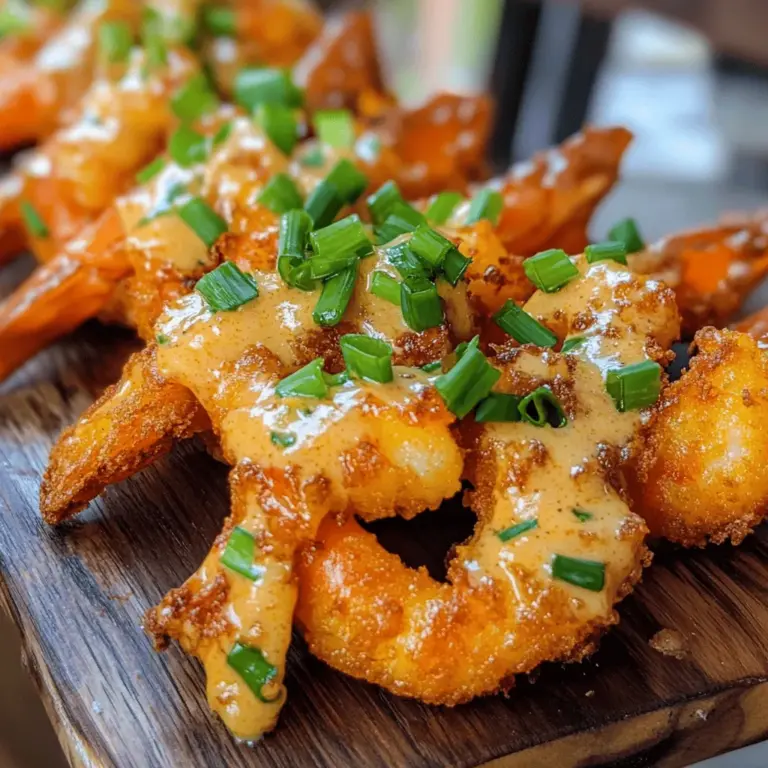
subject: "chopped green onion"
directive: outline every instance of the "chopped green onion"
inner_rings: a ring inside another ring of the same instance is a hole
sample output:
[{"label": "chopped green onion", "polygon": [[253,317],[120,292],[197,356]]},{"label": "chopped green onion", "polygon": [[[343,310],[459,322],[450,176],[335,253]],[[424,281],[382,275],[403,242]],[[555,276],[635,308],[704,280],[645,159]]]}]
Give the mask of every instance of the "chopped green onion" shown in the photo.
[{"label": "chopped green onion", "polygon": [[504,543],[538,527],[538,519],[531,519],[512,526],[497,533],[498,538]]},{"label": "chopped green onion", "polygon": [[396,183],[392,180],[383,185],[374,193],[367,198],[367,206],[373,223],[377,225],[382,223],[387,219],[393,208],[396,204],[405,202]]},{"label": "chopped green onion", "polygon": [[436,285],[426,278],[408,278],[402,283],[400,300],[403,317],[408,327],[417,332],[423,331],[440,325],[443,321],[443,309]]},{"label": "chopped green onion", "polygon": [[580,346],[586,342],[586,337],[582,336],[577,336],[565,340],[562,345],[561,352],[563,354],[567,354],[576,348]]},{"label": "chopped green onion", "polygon": [[145,184],[152,180],[156,176],[165,168],[166,162],[164,158],[158,157],[139,171],[136,175],[136,181],[140,184]]},{"label": "chopped green onion", "polygon": [[503,208],[504,202],[502,194],[495,190],[488,188],[484,188],[477,193],[470,203],[469,209],[465,223],[467,226],[473,224],[482,219],[488,219],[494,226],[497,225]]},{"label": "chopped green onion", "polygon": [[606,242],[588,245],[584,252],[588,263],[592,264],[596,262],[607,260],[611,260],[623,265],[627,265],[627,251],[624,243],[615,241]]},{"label": "chopped green onion", "polygon": [[436,270],[440,268],[449,252],[456,247],[453,243],[426,224],[421,224],[414,232],[409,244],[412,251]]},{"label": "chopped green onion", "polygon": [[233,129],[233,124],[229,122],[223,124],[217,131],[213,137],[212,142],[213,147],[218,147],[228,139]]},{"label": "chopped green onion", "polygon": [[248,110],[253,111],[258,106],[264,104],[278,105],[290,108],[297,108],[302,105],[303,99],[301,90],[296,87],[287,71],[280,69],[264,67],[247,67],[240,70],[235,79],[234,96],[236,103]]},{"label": "chopped green onion", "polygon": [[520,420],[519,405],[521,401],[520,397],[514,395],[498,393],[492,393],[479,404],[475,412],[475,421],[480,423],[487,422],[515,422]]},{"label": "chopped green onion", "polygon": [[255,113],[255,119],[267,135],[271,142],[286,155],[290,155],[298,140],[298,126],[296,118],[292,109],[279,104],[265,103],[257,107]]},{"label": "chopped green onion", "polygon": [[346,251],[348,252],[336,253],[325,256],[312,256],[308,261],[308,274],[314,280],[322,280],[330,278],[351,267],[355,266],[358,261],[358,255],[353,251]]},{"label": "chopped green onion", "polygon": [[259,296],[256,282],[252,276],[244,273],[233,262],[224,262],[215,269],[202,277],[195,286],[195,290],[201,294],[212,311],[232,311]]},{"label": "chopped green onion", "polygon": [[594,592],[600,592],[605,586],[605,563],[571,557],[555,554],[552,563],[552,574],[554,578]]},{"label": "chopped green onion", "polygon": [[358,334],[348,334],[340,338],[341,351],[349,374],[358,378],[376,383],[387,383],[393,381],[392,356],[393,352],[391,346],[381,340]]},{"label": "chopped green onion", "polygon": [[302,196],[292,178],[287,173],[276,173],[269,181],[257,199],[258,202],[279,215],[295,209],[301,209],[303,204]]},{"label": "chopped green onion", "polygon": [[522,399],[519,405],[519,410],[522,420],[537,427],[551,426],[557,428],[564,427],[567,423],[567,417],[561,403],[549,387],[541,386]]},{"label": "chopped green onion", "polygon": [[429,265],[420,259],[411,251],[408,243],[401,243],[395,246],[391,246],[385,250],[386,257],[387,261],[395,267],[404,279],[431,278],[433,273],[429,268]]},{"label": "chopped green onion", "polygon": [[585,522],[593,518],[594,516],[593,514],[582,509],[578,508],[573,508],[572,511],[573,515],[581,522]]},{"label": "chopped green onion", "polygon": [[186,124],[182,124],[170,137],[168,150],[171,157],[179,166],[186,168],[204,162],[207,157],[209,148],[207,138]]},{"label": "chopped green onion", "polygon": [[525,273],[538,289],[548,293],[556,292],[573,279],[579,276],[578,270],[563,250],[557,249],[552,249],[537,254],[525,260],[523,266]]},{"label": "chopped green onion", "polygon": [[313,120],[315,132],[322,143],[338,149],[350,148],[354,146],[355,140],[355,127],[352,115],[348,110],[322,110],[315,113]]},{"label": "chopped green onion", "polygon": [[357,263],[327,280],[323,285],[322,292],[313,312],[313,319],[319,325],[325,327],[336,326],[342,319],[353,293],[357,279]]},{"label": "chopped green onion", "polygon": [[249,646],[236,642],[227,656],[227,664],[239,674],[257,699],[265,703],[273,703],[281,697],[279,691],[274,697],[270,698],[264,695],[263,689],[274,680],[278,673],[278,668],[268,662],[260,648]]},{"label": "chopped green onion", "polygon": [[328,394],[328,386],[324,377],[323,367],[324,363],[323,358],[317,358],[302,368],[283,379],[276,385],[275,392],[280,397],[304,397],[325,398]]},{"label": "chopped green onion", "polygon": [[324,378],[328,386],[331,387],[341,386],[350,380],[350,377],[346,369],[338,373],[334,374],[323,373]]},{"label": "chopped green onion", "polygon": [[442,369],[442,360],[437,360],[426,364],[421,367],[422,371],[428,373],[432,373]]},{"label": "chopped green onion", "polygon": [[155,8],[147,7],[143,13],[142,34],[144,39],[175,45],[181,44],[191,46],[195,41],[198,30],[198,20],[196,14],[181,15],[173,12],[161,12]]},{"label": "chopped green onion", "polygon": [[464,198],[459,192],[451,191],[445,191],[438,194],[434,199],[426,212],[426,218],[431,221],[437,224],[443,224],[448,220],[455,209]]},{"label": "chopped green onion", "polygon": [[337,163],[326,177],[326,181],[334,185],[338,191],[340,197],[344,203],[349,204],[355,203],[365,189],[368,184],[368,179],[349,159],[342,159]]},{"label": "chopped green onion", "polygon": [[556,335],[545,326],[511,300],[507,300],[502,308],[492,316],[496,324],[521,344],[533,344],[537,346],[550,348],[555,346],[558,340]]},{"label": "chopped green onion", "polygon": [[330,224],[342,208],[344,203],[336,186],[324,179],[315,188],[307,199],[304,208],[313,220],[315,227],[321,228]]},{"label": "chopped green onion", "polygon": [[98,32],[98,46],[101,59],[110,64],[126,62],[129,58],[133,43],[133,34],[130,27],[124,22],[115,21],[113,22],[105,22],[100,25]]},{"label": "chopped green onion", "polygon": [[634,253],[645,249],[645,244],[639,233],[636,221],[632,218],[627,218],[618,222],[608,233],[608,239],[612,241],[617,241],[623,243],[628,254]]},{"label": "chopped green onion", "polygon": [[206,30],[214,36],[225,37],[234,37],[237,30],[237,23],[236,12],[234,9],[218,5],[208,5],[203,7],[202,16],[203,24]]},{"label": "chopped green onion", "polygon": [[501,376],[501,372],[494,368],[478,347],[480,338],[476,336],[470,342],[461,358],[451,370],[437,378],[433,384],[445,402],[448,409],[460,418],[464,418],[476,405],[487,397]]},{"label": "chopped green onion", "polygon": [[658,399],[661,388],[661,366],[655,362],[648,360],[608,371],[606,377],[606,387],[609,394],[614,400],[617,410],[623,412],[643,408],[655,404]]},{"label": "chopped green onion", "polygon": [[457,345],[453,351],[453,355],[456,361],[460,360],[469,347],[470,343],[465,341]]},{"label": "chopped green onion", "polygon": [[454,247],[449,251],[444,260],[442,267],[444,277],[455,287],[463,276],[472,262],[470,258],[465,257],[458,249]]},{"label": "chopped green onion", "polygon": [[153,36],[148,38],[144,37],[145,64],[144,71],[145,74],[162,68],[166,66],[168,62],[168,53],[165,41],[160,36]]},{"label": "chopped green onion", "polygon": [[0,40],[8,36],[15,35],[26,31],[29,27],[29,21],[25,16],[23,7],[16,8],[5,5],[0,8]]},{"label": "chopped green onion", "polygon": [[273,444],[280,447],[285,448],[293,446],[296,442],[297,438],[293,433],[272,431],[270,434],[270,439]]},{"label": "chopped green onion", "polygon": [[371,276],[369,289],[372,294],[389,302],[398,306],[401,305],[401,283],[386,273],[381,271],[374,271]]},{"label": "chopped green onion", "polygon": [[178,214],[181,218],[198,236],[204,242],[209,249],[221,235],[228,231],[227,223],[204,201],[199,198],[193,198],[178,209]]},{"label": "chopped green onion", "polygon": [[405,203],[395,203],[392,207],[389,215],[383,223],[375,227],[375,231],[378,243],[383,244],[391,241],[403,234],[412,232],[425,221],[424,216],[411,206]]},{"label": "chopped green onion", "polygon": [[358,138],[355,144],[355,154],[364,162],[370,164],[376,163],[380,156],[382,145],[380,137],[376,134],[368,131]]},{"label": "chopped green onion", "polygon": [[186,121],[193,121],[215,110],[218,105],[218,98],[212,90],[205,74],[201,73],[192,78],[175,92],[171,99],[171,109],[179,119]]},{"label": "chopped green onion", "polygon": [[26,200],[22,200],[20,204],[20,210],[26,229],[35,237],[41,239],[47,238],[50,232],[48,227],[32,203]]},{"label": "chopped green onion", "polygon": [[[353,264],[349,259],[363,258],[373,253],[373,247],[359,217],[355,214],[322,228],[314,230],[308,237],[315,256],[310,260],[316,264],[312,267],[313,276],[317,278],[330,276]],[[327,271],[327,267],[335,262],[340,264],[344,261],[348,262],[336,270]]]},{"label": "chopped green onion", "polygon": [[228,540],[226,548],[219,561],[229,569],[253,581],[260,580],[264,573],[264,568],[255,564],[255,553],[256,547],[254,537],[244,528],[237,526],[232,531]]},{"label": "chopped green onion", "polygon": [[303,210],[290,210],[281,217],[279,229],[278,259],[277,263],[278,271],[282,279],[290,286],[306,291],[315,289],[315,282],[309,275],[309,262],[306,258],[305,252],[308,233],[312,226],[312,221],[309,215]]},{"label": "chopped green onion", "polygon": [[300,156],[299,161],[303,167],[322,167],[325,162],[325,158],[323,150],[320,146],[314,146],[302,155]]}]

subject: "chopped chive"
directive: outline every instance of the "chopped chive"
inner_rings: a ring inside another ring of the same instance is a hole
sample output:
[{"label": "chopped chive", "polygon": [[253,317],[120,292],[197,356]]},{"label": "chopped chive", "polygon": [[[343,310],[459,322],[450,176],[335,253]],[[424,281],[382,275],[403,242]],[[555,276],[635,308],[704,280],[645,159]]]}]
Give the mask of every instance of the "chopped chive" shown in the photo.
[{"label": "chopped chive", "polygon": [[287,173],[276,173],[269,181],[257,199],[260,204],[279,214],[285,213],[294,209],[301,209],[303,204],[302,196],[292,178]]},{"label": "chopped chive", "polygon": [[615,241],[606,242],[588,245],[585,249],[584,253],[588,263],[592,264],[596,262],[607,260],[611,260],[623,265],[627,265],[627,251],[624,243]]},{"label": "chopped chive", "polygon": [[444,260],[442,267],[444,277],[455,287],[463,276],[472,262],[470,258],[465,257],[458,249],[454,247],[449,251]]},{"label": "chopped chive", "polygon": [[556,292],[573,279],[579,276],[578,270],[563,250],[557,249],[552,249],[537,254],[525,260],[523,266],[525,273],[538,289],[548,293]]},{"label": "chopped chive", "polygon": [[32,203],[26,200],[22,200],[20,204],[20,211],[26,228],[32,236],[40,239],[44,239],[48,237],[50,232],[48,227]]},{"label": "chopped chive", "polygon": [[643,408],[655,404],[659,397],[661,386],[661,366],[655,362],[648,360],[608,371],[606,377],[606,389],[614,401],[617,409],[621,412]]},{"label": "chopped chive", "polygon": [[341,351],[349,374],[357,378],[376,383],[387,383],[393,380],[392,356],[393,352],[390,345],[381,340],[358,334],[348,334],[340,338]]},{"label": "chopped chive", "polygon": [[426,218],[431,221],[437,224],[444,224],[451,216],[456,207],[462,202],[463,198],[460,192],[450,191],[445,191],[438,194],[434,199],[426,212]]},{"label": "chopped chive", "polygon": [[222,37],[234,37],[237,30],[237,22],[236,13],[234,9],[219,5],[205,5],[202,11],[202,20],[204,28],[210,33],[215,36]]},{"label": "chopped chive", "polygon": [[171,158],[179,165],[186,168],[196,164],[204,162],[208,154],[208,143],[207,138],[186,124],[182,124],[170,137],[168,148]]},{"label": "chopped chive", "polygon": [[342,159],[337,163],[326,177],[326,181],[334,185],[338,191],[340,197],[345,204],[354,204],[368,185],[368,178],[349,159]]},{"label": "chopped chive", "polygon": [[308,261],[308,274],[314,280],[323,280],[328,279],[338,274],[343,271],[356,265],[358,261],[358,255],[353,251],[348,252],[336,253],[326,256],[312,256]]},{"label": "chopped chive", "polygon": [[572,511],[573,515],[581,522],[585,522],[593,518],[594,516],[593,514],[582,509],[578,508],[573,508]]},{"label": "chopped chive", "polygon": [[281,104],[265,103],[257,106],[254,116],[256,121],[264,131],[272,143],[286,155],[290,155],[298,140],[298,126],[296,118],[292,109]]},{"label": "chopped chive", "polygon": [[645,248],[645,243],[640,235],[636,221],[632,218],[627,218],[618,222],[608,233],[608,239],[612,241],[617,241],[623,243],[626,249],[626,253],[630,254],[641,251]]},{"label": "chopped chive", "polygon": [[395,203],[392,207],[389,215],[384,222],[374,228],[378,244],[388,243],[403,234],[412,232],[424,222],[424,216],[411,206],[405,203]]},{"label": "chopped chive", "polygon": [[309,275],[310,266],[305,254],[308,234],[312,226],[312,221],[309,215],[303,210],[290,210],[281,217],[279,229],[278,258],[277,265],[280,276],[289,286],[307,291],[315,289],[316,283]]},{"label": "chopped chive", "polygon": [[256,282],[252,276],[243,272],[233,262],[224,262],[215,269],[202,277],[195,286],[195,290],[202,295],[211,310],[215,312],[222,311],[232,311],[258,297],[258,288]]},{"label": "chopped chive", "polygon": [[507,300],[501,310],[493,315],[493,319],[496,324],[521,344],[533,344],[540,347],[550,348],[555,346],[558,340],[556,335],[527,312],[518,306],[512,300]]},{"label": "chopped chive", "polygon": [[498,532],[497,536],[502,542],[506,542],[538,527],[538,519],[532,519],[530,520],[524,521]]},{"label": "chopped chive", "polygon": [[204,201],[199,198],[193,198],[178,209],[178,215],[198,236],[204,242],[209,249],[221,235],[228,231],[227,223]]},{"label": "chopped chive", "polygon": [[480,338],[476,336],[470,342],[461,358],[452,369],[435,380],[435,388],[443,399],[448,409],[460,418],[464,418],[476,405],[487,397],[501,376],[501,372],[494,368],[478,347]]},{"label": "chopped chive", "polygon": [[217,131],[213,137],[212,142],[213,147],[218,147],[228,139],[233,129],[233,125],[230,121],[222,125]]},{"label": "chopped chive", "polygon": [[247,67],[240,70],[235,79],[234,96],[235,102],[249,111],[255,110],[259,105],[266,104],[276,105],[291,108],[297,108],[302,105],[303,99],[301,90],[296,87],[287,71],[280,69],[264,67]]},{"label": "chopped chive", "polygon": [[372,220],[375,225],[381,224],[387,219],[393,208],[396,204],[405,202],[396,183],[392,180],[383,185],[374,193],[367,198],[367,206]]},{"label": "chopped chive", "polygon": [[522,420],[534,426],[543,427],[548,425],[557,428],[565,427],[568,420],[561,403],[549,387],[541,386],[522,399],[519,405],[519,410]]},{"label": "chopped chive", "polygon": [[307,199],[304,208],[313,220],[315,227],[321,228],[330,224],[342,208],[344,203],[336,186],[324,179],[315,188]]},{"label": "chopped chive", "polygon": [[171,12],[161,12],[157,9],[148,7],[144,9],[143,15],[142,34],[145,40],[156,40],[173,45],[183,45],[192,46],[196,40],[198,29],[197,14],[183,15]]},{"label": "chopped chive", "polygon": [[212,90],[205,74],[201,73],[192,78],[175,92],[171,99],[171,109],[180,120],[193,121],[215,110],[218,105],[218,98]]},{"label": "chopped chive", "polygon": [[386,273],[381,271],[374,271],[371,276],[369,287],[370,292],[376,296],[398,306],[401,305],[401,283]]},{"label": "chopped chive", "polygon": [[414,232],[409,244],[412,251],[436,270],[441,267],[448,253],[455,248],[454,244],[426,224],[421,224]]},{"label": "chopped chive", "polygon": [[586,342],[586,337],[582,336],[577,336],[565,340],[562,345],[561,352],[563,354],[567,354],[580,346]]},{"label": "chopped chive", "polygon": [[322,167],[325,162],[325,158],[322,147],[314,146],[302,155],[299,159],[300,164],[305,167]]},{"label": "chopped chive", "polygon": [[140,184],[145,184],[152,180],[156,176],[165,168],[166,162],[164,158],[158,157],[139,171],[136,175],[136,181]]},{"label": "chopped chive", "polygon": [[420,259],[411,251],[408,243],[401,243],[397,245],[388,247],[385,251],[387,262],[393,265],[404,279],[431,278],[433,274],[428,265]]},{"label": "chopped chive", "polygon": [[453,351],[453,355],[456,361],[460,360],[464,354],[469,348],[470,342],[464,341],[457,345]]},{"label": "chopped chive", "polygon": [[555,554],[552,563],[552,574],[554,578],[594,592],[600,592],[605,586],[605,564],[601,562],[569,557]]},{"label": "chopped chive", "polygon": [[488,188],[484,188],[477,193],[470,203],[469,209],[465,223],[467,226],[473,224],[482,219],[488,219],[494,226],[497,225],[503,208],[504,202],[503,197],[500,192]]},{"label": "chopped chive", "polygon": [[158,345],[164,346],[170,342],[170,338],[166,335],[161,333],[157,333],[155,338]]},{"label": "chopped chive", "polygon": [[423,331],[440,325],[444,319],[442,305],[436,285],[426,278],[406,278],[402,284],[401,289],[400,300],[403,317],[408,327],[417,332]]},{"label": "chopped chive", "polygon": [[357,263],[327,280],[323,285],[321,295],[313,311],[313,319],[319,326],[330,327],[337,325],[342,319],[353,293],[357,279]]},{"label": "chopped chive", "polygon": [[320,110],[315,113],[313,120],[314,130],[322,143],[338,149],[350,148],[354,146],[355,140],[355,127],[352,115],[349,110]]},{"label": "chopped chive", "polygon": [[133,45],[134,37],[130,27],[125,22],[114,21],[112,22],[105,22],[100,25],[98,32],[98,42],[99,54],[102,60],[110,64],[127,62]]},{"label": "chopped chive", "polygon": [[261,580],[265,569],[255,563],[256,544],[253,536],[244,528],[237,526],[232,531],[229,537],[225,551],[220,558],[220,562],[229,569],[253,581]]},{"label": "chopped chive", "polygon": [[239,674],[257,699],[264,703],[275,703],[280,697],[279,691],[274,697],[270,698],[264,695],[263,689],[274,680],[278,673],[278,669],[267,660],[262,651],[258,648],[236,642],[227,656],[227,664]]},{"label": "chopped chive", "polygon": [[442,369],[442,360],[437,360],[426,364],[421,367],[422,371],[429,373],[433,373]]},{"label": "chopped chive", "polygon": [[[352,265],[350,259],[365,258],[373,253],[373,247],[359,217],[355,214],[322,228],[313,230],[308,237],[315,255],[310,261],[314,263],[312,269],[313,277],[328,277]],[[334,264],[341,264],[340,268],[327,269]]]},{"label": "chopped chive", "polygon": [[340,386],[348,382],[350,379],[349,373],[345,370],[335,374],[323,373],[323,375],[328,387],[333,387]]},{"label": "chopped chive", "polygon": [[328,385],[324,377],[323,367],[324,363],[323,358],[317,358],[302,368],[283,379],[276,385],[275,392],[280,397],[304,397],[325,398],[328,394]]},{"label": "chopped chive", "polygon": [[24,8],[12,8],[5,4],[0,9],[0,40],[10,36],[25,32],[29,27],[29,20],[21,12]]},{"label": "chopped chive", "polygon": [[499,393],[491,393],[487,398],[480,402],[475,412],[475,421],[480,423],[491,422],[515,422],[521,419],[519,408],[521,398],[514,395]]},{"label": "chopped chive", "polygon": [[372,164],[377,162],[381,153],[382,143],[380,138],[376,133],[369,132],[364,134],[355,142],[355,153],[363,162]]},{"label": "chopped chive", "polygon": [[286,448],[293,446],[296,442],[297,438],[293,433],[272,431],[270,434],[270,439],[273,444],[279,447]]}]

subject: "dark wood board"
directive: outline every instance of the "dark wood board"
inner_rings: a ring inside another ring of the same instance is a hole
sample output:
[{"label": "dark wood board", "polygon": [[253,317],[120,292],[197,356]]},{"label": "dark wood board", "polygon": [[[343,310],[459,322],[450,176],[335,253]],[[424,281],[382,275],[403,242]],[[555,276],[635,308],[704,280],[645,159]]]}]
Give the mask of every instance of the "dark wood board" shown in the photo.
[{"label": "dark wood board", "polygon": [[[688,553],[663,547],[635,594],[621,604],[621,625],[606,637],[597,655],[581,665],[543,667],[536,681],[522,680],[509,697],[490,697],[455,709],[435,708],[395,697],[333,671],[309,655],[298,638],[291,649],[287,682],[289,698],[276,732],[251,749],[235,743],[206,708],[201,668],[177,649],[157,655],[140,627],[143,611],[192,572],[206,552],[227,512],[226,471],[194,443],[183,447],[139,476],[111,489],[76,521],[53,530],[40,521],[37,505],[38,484],[51,442],[116,375],[133,343],[128,333],[93,326],[52,348],[0,388],[0,548],[3,602],[22,630],[27,665],[37,683],[69,759],[75,765],[102,766],[459,766],[679,766],[768,737],[768,530],[762,529],[737,550],[729,546]],[[425,515],[409,524],[387,523],[376,528],[385,544],[402,552],[409,564],[427,563],[437,571],[450,543],[464,536],[472,519],[456,510]],[[681,662],[650,649],[648,640],[662,627],[674,628],[685,636],[691,655]],[[19,269],[2,273],[7,286],[19,277]]]}]

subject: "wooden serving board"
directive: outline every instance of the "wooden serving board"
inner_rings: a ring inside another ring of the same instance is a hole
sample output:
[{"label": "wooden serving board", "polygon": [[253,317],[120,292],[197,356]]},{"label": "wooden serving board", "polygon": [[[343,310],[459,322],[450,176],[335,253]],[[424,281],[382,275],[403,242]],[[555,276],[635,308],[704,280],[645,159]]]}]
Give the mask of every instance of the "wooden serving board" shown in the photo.
[{"label": "wooden serving board", "polygon": [[[298,637],[290,652],[287,680],[289,699],[276,731],[252,748],[236,744],[206,707],[201,667],[174,647],[163,656],[155,653],[140,626],[144,610],[185,579],[202,560],[227,513],[226,470],[195,444],[184,446],[153,467],[108,492],[75,521],[55,529],[43,525],[38,513],[38,485],[50,446],[60,430],[75,419],[101,389],[118,377],[121,363],[134,344],[129,334],[93,325],[40,357],[0,388],[0,547],[3,603],[22,630],[26,663],[40,690],[65,751],[74,766],[174,766],[545,766],[680,766],[768,737],[768,530],[763,529],[736,550],[729,546],[691,552],[661,549],[638,590],[620,606],[621,624],[606,637],[597,655],[581,665],[545,665],[535,681],[523,679],[509,697],[489,697],[455,709],[437,708],[398,698],[336,672],[310,656]],[[437,575],[450,544],[468,535],[472,516],[455,506],[408,523],[388,521],[375,527],[382,541],[412,565],[426,563]],[[683,661],[659,654],[648,641],[662,627],[680,632],[690,653]],[[2,273],[6,288],[19,277],[20,267]]]}]

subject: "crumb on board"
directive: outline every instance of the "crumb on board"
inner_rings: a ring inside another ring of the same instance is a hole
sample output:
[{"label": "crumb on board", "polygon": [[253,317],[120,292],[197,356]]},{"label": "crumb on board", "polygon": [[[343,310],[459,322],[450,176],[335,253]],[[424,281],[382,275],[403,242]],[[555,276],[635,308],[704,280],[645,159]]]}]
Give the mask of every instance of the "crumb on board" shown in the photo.
[{"label": "crumb on board", "polygon": [[650,647],[666,656],[670,656],[682,660],[688,656],[688,651],[685,639],[679,631],[667,628],[661,628],[649,641]]}]

